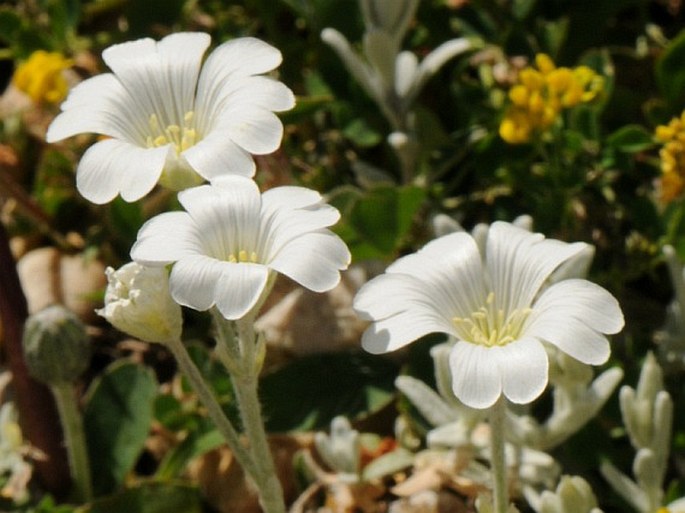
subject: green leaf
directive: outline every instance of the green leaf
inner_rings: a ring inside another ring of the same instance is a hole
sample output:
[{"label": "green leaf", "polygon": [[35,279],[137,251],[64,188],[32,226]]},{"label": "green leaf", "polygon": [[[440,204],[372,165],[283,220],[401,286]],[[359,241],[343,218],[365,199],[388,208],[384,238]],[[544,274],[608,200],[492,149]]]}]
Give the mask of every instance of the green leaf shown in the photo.
[{"label": "green leaf", "polygon": [[673,39],[657,62],[655,68],[657,84],[666,100],[676,109],[681,109],[682,105],[685,100],[685,66],[682,65],[685,61],[685,31],[683,29],[675,39]]},{"label": "green leaf", "polygon": [[367,122],[360,118],[358,118],[353,120],[343,128],[342,133],[356,145],[360,147],[371,147],[379,144],[382,139],[382,137],[380,133],[369,126]]},{"label": "green leaf", "polygon": [[134,36],[144,36],[149,35],[153,26],[172,26],[179,22],[186,2],[185,0],[148,0],[144,1],[138,1],[126,2],[126,13],[129,23],[129,29],[130,33],[129,37]]},{"label": "green leaf", "polygon": [[182,442],[167,452],[157,468],[156,477],[160,479],[165,480],[179,476],[185,468],[189,461],[202,455],[224,444],[226,439],[215,429],[203,433],[195,431],[188,434]]},{"label": "green leaf", "polygon": [[133,468],[144,446],[153,417],[153,404],[157,391],[157,383],[153,372],[148,368],[128,362],[116,362],[110,366],[92,383],[87,396],[87,402],[84,414],[84,423],[91,465],[94,489],[97,495],[110,493],[120,487],[125,477]]},{"label": "green leaf", "polygon": [[424,201],[426,193],[424,189],[414,186],[395,187],[391,186],[382,186],[371,190],[351,192],[332,197],[332,201],[343,213],[343,219],[347,220],[335,228],[349,246],[354,260],[391,257],[404,242],[410,231],[415,217]]},{"label": "green leaf", "polygon": [[135,487],[124,490],[114,495],[97,500],[89,507],[85,508],[84,513],[202,513],[201,501],[197,489],[187,485],[151,482],[147,482]]},{"label": "green leaf", "polygon": [[652,134],[643,127],[639,125],[627,125],[617,130],[607,137],[606,141],[606,145],[627,153],[635,153],[647,150],[655,145]]},{"label": "green leaf", "polygon": [[[367,416],[389,404],[395,397],[394,380],[398,371],[394,362],[356,351],[354,352],[330,353],[303,357],[275,372],[267,375],[261,380],[260,391],[267,428],[271,433],[298,430],[327,429],[335,416],[344,415],[352,420]],[[327,343],[321,340],[322,347]]]},{"label": "green leaf", "polygon": [[2,8],[0,11],[0,40],[8,44],[11,44],[22,26],[22,20],[20,16],[10,8]]},{"label": "green leaf", "polygon": [[515,19],[519,20],[523,20],[528,17],[532,9],[536,5],[537,0],[513,0],[511,7],[512,13]]}]

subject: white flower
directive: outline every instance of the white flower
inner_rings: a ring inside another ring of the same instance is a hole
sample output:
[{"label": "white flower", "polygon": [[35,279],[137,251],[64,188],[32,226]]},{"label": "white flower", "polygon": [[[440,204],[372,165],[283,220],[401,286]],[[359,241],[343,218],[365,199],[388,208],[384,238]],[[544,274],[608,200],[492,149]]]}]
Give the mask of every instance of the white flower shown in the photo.
[{"label": "white flower", "polygon": [[135,201],[149,192],[158,181],[174,189],[182,189],[227,173],[252,176],[256,170],[251,154],[267,154],[277,149],[282,137],[283,125],[273,112],[290,109],[295,104],[292,92],[280,82],[260,75],[276,68],[281,63],[281,53],[275,48],[255,38],[239,38],[216,47],[202,66],[202,57],[210,42],[210,36],[203,33],[177,33],[157,41],[147,38],[108,47],[101,56],[112,71],[86,80],[73,89],[46,133],[49,143],[82,133],[97,133],[108,137],[90,147],[80,161],[77,172],[77,188],[85,198],[95,203],[107,203],[119,194],[127,201]]},{"label": "white flower", "polygon": [[162,343],[180,340],[182,329],[182,315],[180,306],[172,300],[169,292],[168,271],[162,267],[146,267],[134,262],[129,262],[116,271],[110,267],[106,269],[108,284],[105,295],[105,307],[96,312],[119,330],[144,341]]},{"label": "white flower", "polygon": [[381,353],[395,350],[429,333],[443,332],[457,339],[450,353],[453,392],[463,403],[475,408],[488,408],[503,394],[514,403],[527,403],[535,399],[548,383],[548,357],[542,343],[550,343],[574,358],[588,364],[601,364],[607,360],[610,350],[605,334],[615,334],[623,327],[623,317],[618,303],[606,290],[585,280],[569,279],[549,285],[548,278],[557,268],[588,247],[583,243],[568,244],[531,233],[507,223],[497,222],[488,230],[484,256],[473,237],[467,233],[453,233],[434,240],[417,253],[403,257],[389,267],[385,273],[366,284],[356,296],[354,306],[358,313],[374,322],[363,335],[362,344],[370,352]]},{"label": "white flower", "polygon": [[165,213],[152,218],[141,229],[131,253],[133,259],[141,263],[160,266],[175,262],[170,277],[170,293],[179,304],[205,311],[215,305],[225,318],[235,320],[243,317],[255,307],[265,291],[269,290],[274,271],[284,274],[310,290],[321,292],[332,289],[340,280],[339,271],[349,266],[350,254],[342,240],[327,229],[339,219],[339,211],[323,203],[317,192],[302,187],[278,187],[261,194],[253,180],[236,176],[228,176],[210,185],[199,186],[179,193],[179,200],[186,211]]},{"label": "white flower", "polygon": [[659,509],[656,513],[685,513],[685,497],[676,500],[670,503],[667,507]]}]

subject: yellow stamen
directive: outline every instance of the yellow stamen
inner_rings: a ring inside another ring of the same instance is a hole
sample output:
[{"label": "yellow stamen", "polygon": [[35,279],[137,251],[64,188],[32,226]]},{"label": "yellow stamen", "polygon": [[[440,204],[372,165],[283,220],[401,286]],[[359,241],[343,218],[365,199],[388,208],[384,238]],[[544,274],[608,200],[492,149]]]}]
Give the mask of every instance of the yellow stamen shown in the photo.
[{"label": "yellow stamen", "polygon": [[229,255],[228,260],[231,263],[258,263],[258,257],[257,253],[253,251],[249,253],[245,250],[239,250],[237,256],[232,253]]},{"label": "yellow stamen", "polygon": [[168,125],[163,130],[160,126],[158,118],[154,113],[149,116],[149,126],[151,135],[147,136],[146,141],[147,147],[157,147],[172,144],[178,154],[195,145],[198,140],[198,134],[196,129],[193,125],[194,111],[187,111],[183,117],[183,122],[182,126],[174,123]]},{"label": "yellow stamen", "polygon": [[476,344],[488,347],[503,346],[519,338],[525,322],[532,310],[530,308],[516,309],[510,312],[505,312],[502,308],[497,308],[494,293],[490,292],[487,297],[484,306],[473,312],[467,317],[454,317],[453,322],[461,339]]}]

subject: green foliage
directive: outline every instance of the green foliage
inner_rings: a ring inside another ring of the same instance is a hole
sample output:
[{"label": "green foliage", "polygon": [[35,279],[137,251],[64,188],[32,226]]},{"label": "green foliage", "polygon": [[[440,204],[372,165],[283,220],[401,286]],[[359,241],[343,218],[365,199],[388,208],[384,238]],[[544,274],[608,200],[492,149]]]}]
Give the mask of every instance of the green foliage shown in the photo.
[{"label": "green foliage", "polygon": [[389,361],[356,351],[315,355],[299,358],[281,369],[265,376],[260,382],[260,393],[268,432],[278,432],[326,429],[334,417],[342,415],[352,420],[367,417],[388,405],[394,398],[394,380],[397,374],[397,367]]},{"label": "green foliage", "polygon": [[108,367],[93,383],[88,392],[84,416],[84,426],[93,476],[93,485],[96,495],[108,494],[121,487],[126,476],[131,472],[139,457],[148,435],[153,417],[153,402],[157,392],[157,382],[152,371],[142,366],[124,361],[119,361]]},{"label": "green foliage", "polygon": [[655,71],[656,75],[657,83],[663,96],[673,110],[677,112],[685,106],[685,68],[682,66],[685,61],[685,31],[682,31],[669,45],[656,63]]},{"label": "green foliage", "polygon": [[426,197],[426,191],[420,187],[412,186],[397,187],[391,186],[381,186],[368,191],[349,189],[335,191],[330,202],[338,207],[343,216],[342,221],[335,228],[349,246],[354,260],[392,257],[406,243],[415,219]]},{"label": "green foliage", "polygon": [[113,495],[97,500],[91,505],[83,509],[83,513],[202,513],[201,502],[196,488],[184,484],[144,482],[136,486],[119,492]]}]

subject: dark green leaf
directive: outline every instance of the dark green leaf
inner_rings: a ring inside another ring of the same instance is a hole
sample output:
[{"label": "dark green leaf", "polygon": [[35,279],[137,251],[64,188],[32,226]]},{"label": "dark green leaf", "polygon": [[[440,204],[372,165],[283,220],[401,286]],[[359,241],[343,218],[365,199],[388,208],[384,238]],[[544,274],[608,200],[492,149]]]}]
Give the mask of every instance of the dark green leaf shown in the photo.
[{"label": "dark green leaf", "polygon": [[201,501],[197,489],[188,485],[148,482],[96,501],[89,507],[85,509],[84,513],[202,513]]},{"label": "dark green leaf", "polygon": [[377,145],[383,139],[380,133],[372,128],[361,118],[356,118],[344,127],[343,134],[355,144],[360,147],[371,147]]},{"label": "dark green leaf", "polygon": [[[328,428],[332,419],[340,414],[352,419],[363,417],[379,410],[393,400],[395,395],[394,380],[398,372],[395,364],[386,359],[359,352],[346,352],[315,355],[304,357],[277,371],[264,377],[259,387],[268,431],[275,432]],[[321,340],[322,347],[327,341]]]},{"label": "dark green leaf", "polygon": [[644,151],[654,146],[654,140],[652,134],[643,127],[639,125],[627,125],[617,130],[607,137],[606,141],[606,145],[627,153],[634,153]]},{"label": "dark green leaf", "polygon": [[682,65],[685,61],[685,29],[671,42],[657,62],[655,69],[657,82],[662,94],[671,105],[677,109],[682,109],[682,105],[685,100],[685,66]]},{"label": "dark green leaf", "polygon": [[157,391],[157,383],[153,373],[150,369],[128,362],[116,362],[93,382],[89,391],[84,416],[84,422],[93,478],[93,484],[96,495],[110,493],[120,487],[125,477],[133,468],[144,446],[153,417],[153,404]]},{"label": "dark green leaf", "polygon": [[178,445],[174,447],[166,453],[159,465],[156,473],[156,477],[164,480],[177,477],[182,473],[189,461],[224,444],[225,441],[222,435],[216,430],[209,430],[211,431],[201,433],[196,431],[192,432]]},{"label": "dark green leaf", "polygon": [[8,44],[11,44],[22,26],[22,19],[17,13],[9,8],[2,8],[0,11],[0,40]]},{"label": "dark green leaf", "polygon": [[[336,196],[333,201],[344,213],[345,221],[337,227],[338,232],[348,244],[355,260],[390,257],[402,245],[410,230],[415,217],[425,198],[425,191],[421,188],[413,186],[395,187],[384,186],[361,193]],[[337,201],[341,201],[346,204],[342,206]]]}]

